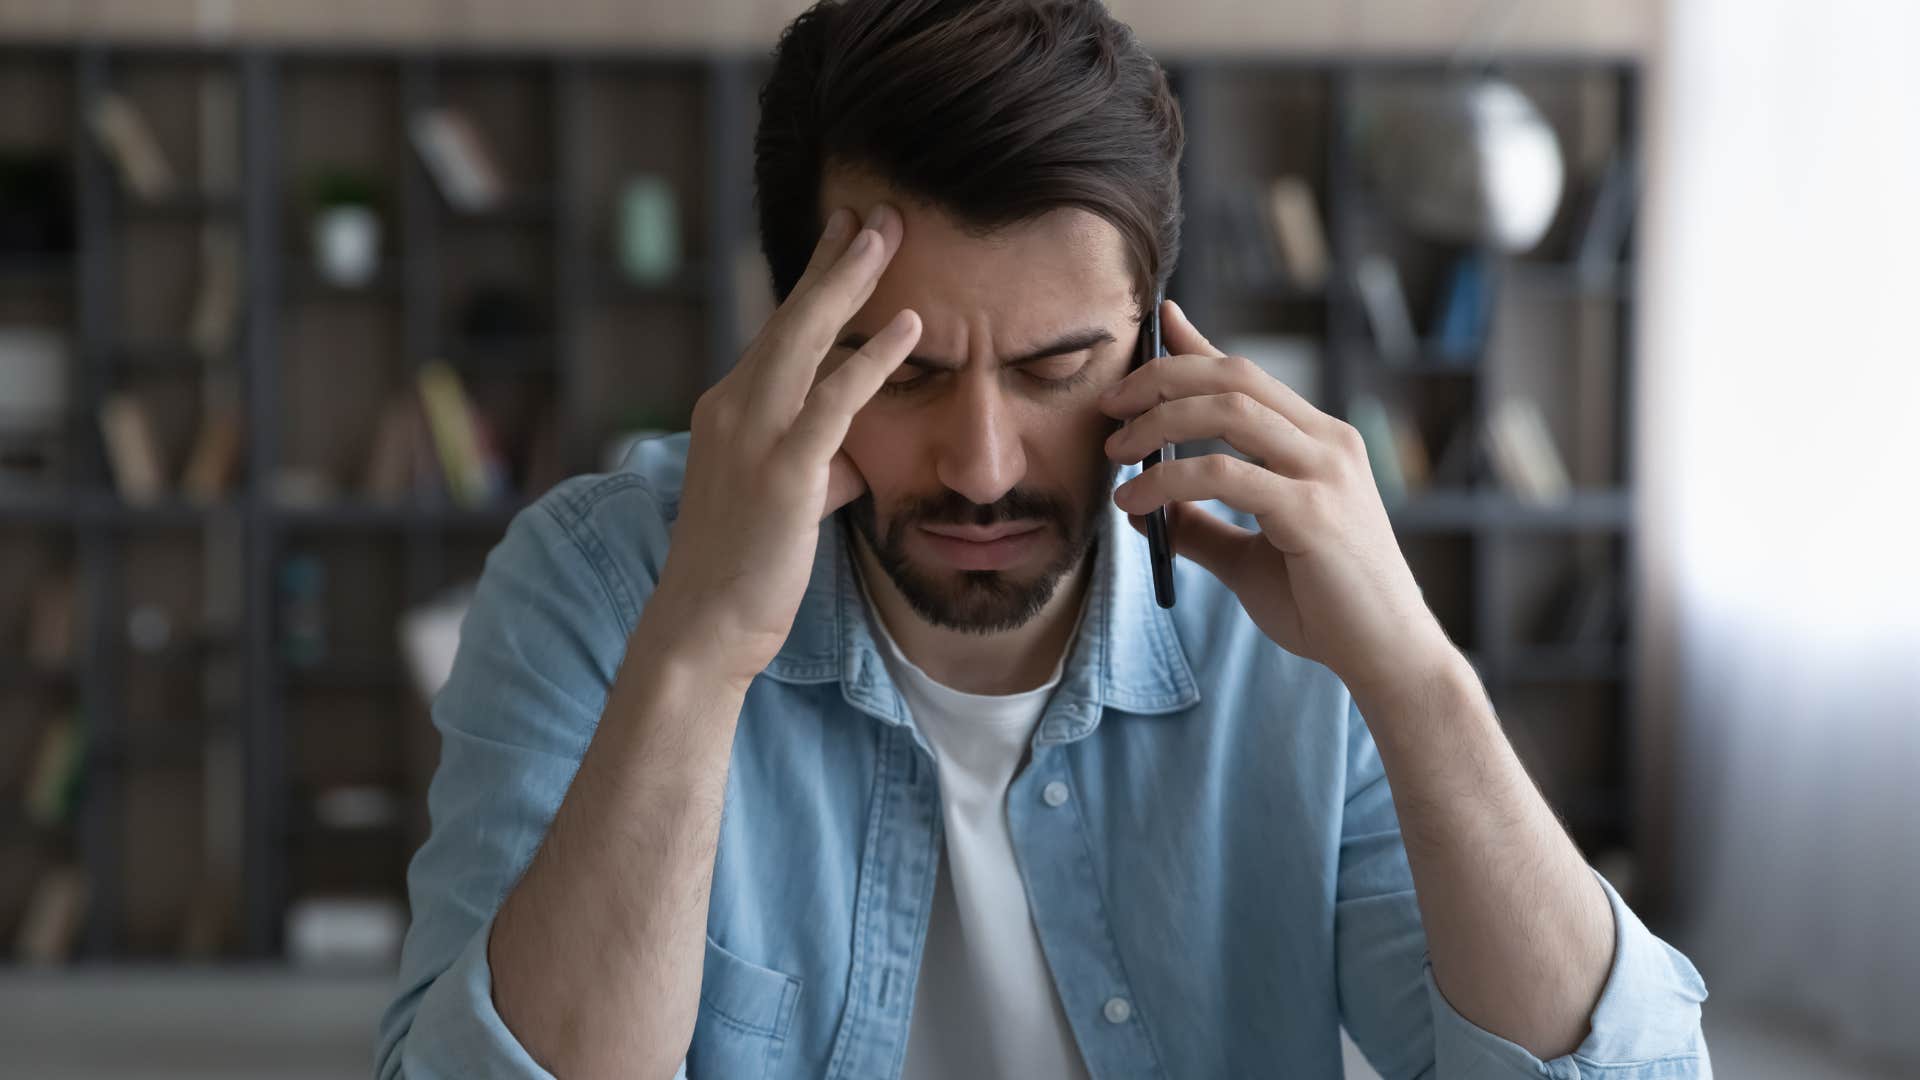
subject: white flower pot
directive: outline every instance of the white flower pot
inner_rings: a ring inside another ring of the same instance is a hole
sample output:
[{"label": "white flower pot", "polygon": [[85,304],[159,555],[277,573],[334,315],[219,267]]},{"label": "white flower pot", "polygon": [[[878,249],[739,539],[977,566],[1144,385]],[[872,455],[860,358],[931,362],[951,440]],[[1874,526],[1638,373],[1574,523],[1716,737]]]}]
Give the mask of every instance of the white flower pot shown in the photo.
[{"label": "white flower pot", "polygon": [[314,219],[313,245],[316,256],[318,273],[328,283],[343,287],[359,287],[371,281],[379,267],[380,220],[371,208],[358,205],[341,205],[321,211]]}]

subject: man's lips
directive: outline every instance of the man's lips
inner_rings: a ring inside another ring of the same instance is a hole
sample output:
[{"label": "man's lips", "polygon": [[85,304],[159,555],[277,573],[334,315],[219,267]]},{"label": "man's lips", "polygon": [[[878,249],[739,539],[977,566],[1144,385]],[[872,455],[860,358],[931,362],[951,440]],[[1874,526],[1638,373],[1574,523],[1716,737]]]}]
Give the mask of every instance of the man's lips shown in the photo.
[{"label": "man's lips", "polygon": [[927,531],[948,538],[980,543],[988,542],[1037,530],[1044,527],[1044,523],[1016,522],[986,527],[927,524],[920,527]]}]

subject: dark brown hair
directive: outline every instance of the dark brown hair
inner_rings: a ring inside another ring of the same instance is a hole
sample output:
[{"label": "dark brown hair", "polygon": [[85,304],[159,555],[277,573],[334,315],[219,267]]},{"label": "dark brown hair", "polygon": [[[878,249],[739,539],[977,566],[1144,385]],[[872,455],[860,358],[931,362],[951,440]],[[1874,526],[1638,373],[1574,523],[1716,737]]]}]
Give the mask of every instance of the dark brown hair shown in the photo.
[{"label": "dark brown hair", "polygon": [[776,296],[784,301],[804,270],[822,227],[817,203],[824,170],[830,164],[866,169],[908,196],[930,203],[981,235],[1063,207],[1079,207],[1111,222],[1123,238],[1142,312],[1177,262],[1182,220],[1178,167],[1185,140],[1181,114],[1161,68],[1098,0],[821,0],[785,28],[774,51],[772,73],[760,93],[761,116],[755,142],[756,205]]}]

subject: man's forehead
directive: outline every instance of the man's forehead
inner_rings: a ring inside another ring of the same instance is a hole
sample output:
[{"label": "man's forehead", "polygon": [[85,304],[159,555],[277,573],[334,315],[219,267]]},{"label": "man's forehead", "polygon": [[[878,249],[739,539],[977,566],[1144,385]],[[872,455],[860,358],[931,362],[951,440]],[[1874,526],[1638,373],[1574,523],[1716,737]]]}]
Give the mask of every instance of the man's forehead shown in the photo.
[{"label": "man's forehead", "polygon": [[883,200],[900,210],[904,227],[902,243],[873,298],[878,303],[923,304],[934,298],[998,308],[1026,308],[1038,303],[1101,309],[1131,308],[1132,286],[1123,240],[1115,226],[1089,211],[1067,206],[1030,220],[986,232],[961,224],[939,207],[904,195],[867,173],[830,169],[822,184],[822,220],[835,207],[846,206],[861,212]]}]

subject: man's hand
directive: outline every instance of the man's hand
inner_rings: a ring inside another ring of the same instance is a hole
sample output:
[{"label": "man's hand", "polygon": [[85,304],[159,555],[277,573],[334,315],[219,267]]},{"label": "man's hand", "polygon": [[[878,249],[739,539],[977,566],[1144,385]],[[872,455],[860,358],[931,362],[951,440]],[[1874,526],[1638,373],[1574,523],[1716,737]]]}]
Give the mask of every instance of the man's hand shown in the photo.
[{"label": "man's hand", "polygon": [[[1446,668],[1458,654],[1424,601],[1399,547],[1372,475],[1363,441],[1352,426],[1319,410],[1245,358],[1225,356],[1201,335],[1171,300],[1161,310],[1167,352],[1129,374],[1100,398],[1103,412],[1129,421],[1107,441],[1107,456],[1122,464],[1136,463],[1164,443],[1219,437],[1255,462],[1214,454],[1163,462],[1117,488],[1114,499],[1140,529],[1143,515],[1165,504],[1177,553],[1195,560],[1234,592],[1257,626],[1283,649],[1325,664],[1361,698]],[[1256,517],[1261,531],[1248,531],[1181,502],[1215,499]]]},{"label": "man's hand", "polygon": [[707,671],[743,689],[770,662],[788,635],[811,574],[820,521],[866,488],[841,446],[854,416],[917,343],[922,327],[917,313],[904,309],[865,345],[824,375],[819,369],[844,325],[866,302],[902,240],[903,221],[895,209],[882,204],[869,212],[864,229],[851,210],[834,210],[806,272],[730,373],[702,395],[693,412],[681,509],[658,587],[644,621],[667,629],[667,637],[700,650]]}]

